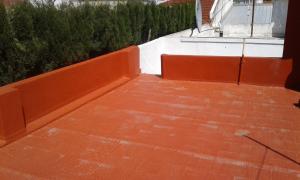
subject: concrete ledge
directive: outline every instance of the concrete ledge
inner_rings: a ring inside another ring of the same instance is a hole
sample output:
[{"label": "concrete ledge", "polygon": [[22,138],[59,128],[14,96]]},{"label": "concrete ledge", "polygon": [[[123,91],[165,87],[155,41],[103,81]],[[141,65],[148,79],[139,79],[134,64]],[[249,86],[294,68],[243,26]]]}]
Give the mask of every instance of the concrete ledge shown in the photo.
[{"label": "concrete ledge", "polygon": [[125,53],[126,51],[127,67],[127,76],[130,78],[134,78],[138,76],[141,72],[140,65],[140,52],[138,47],[136,46],[132,46],[123,50]]},{"label": "concrete ledge", "polygon": [[272,86],[279,86],[284,87],[287,79],[292,70],[292,59],[286,59],[286,60],[270,58],[255,58],[245,57],[242,61],[241,71],[240,82],[242,84],[251,84],[255,85]]},{"label": "concrete ledge", "polygon": [[[140,73],[139,66],[139,49],[135,45],[106,55],[97,57],[86,61],[34,77],[17,82],[0,88],[0,139],[6,143],[18,137],[17,133],[21,130],[24,132],[26,126],[26,131],[32,131],[41,127],[54,119],[96,97],[97,97],[109,91],[135,77]],[[71,105],[73,102],[78,105]],[[69,105],[69,108],[64,106]]]},{"label": "concrete ledge", "polygon": [[204,81],[221,82],[238,83],[239,70],[241,59],[240,57],[227,57],[219,56],[221,57],[213,56],[195,56],[173,55],[162,55],[161,59],[162,61],[162,76],[164,79],[177,80],[187,80]]},{"label": "concrete ledge", "polygon": [[20,98],[20,94],[18,90],[14,88],[8,87],[2,87],[4,88],[0,88],[0,139],[5,140],[3,139],[7,140],[11,139],[19,134],[23,132],[25,132],[25,121],[23,116],[23,112],[22,105]]}]

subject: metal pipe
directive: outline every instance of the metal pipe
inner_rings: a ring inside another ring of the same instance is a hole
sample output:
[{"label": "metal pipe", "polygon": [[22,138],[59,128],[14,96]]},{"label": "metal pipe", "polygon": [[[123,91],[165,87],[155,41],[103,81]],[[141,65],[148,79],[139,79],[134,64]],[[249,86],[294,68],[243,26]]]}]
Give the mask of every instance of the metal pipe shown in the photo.
[{"label": "metal pipe", "polygon": [[[268,45],[279,46],[283,46],[283,43],[266,43],[268,42],[264,43],[260,42],[260,43],[253,42],[249,42],[233,41],[229,42],[219,41],[201,40],[195,41],[191,40],[187,40],[181,39],[180,42],[185,43],[205,43],[222,44],[239,44],[244,46],[247,45]],[[243,48],[242,46],[242,50],[243,52]]]},{"label": "metal pipe", "polygon": [[255,0],[252,0],[252,16],[251,29],[251,37],[253,37],[253,33],[254,23],[254,17],[255,13],[254,15],[255,11]]}]

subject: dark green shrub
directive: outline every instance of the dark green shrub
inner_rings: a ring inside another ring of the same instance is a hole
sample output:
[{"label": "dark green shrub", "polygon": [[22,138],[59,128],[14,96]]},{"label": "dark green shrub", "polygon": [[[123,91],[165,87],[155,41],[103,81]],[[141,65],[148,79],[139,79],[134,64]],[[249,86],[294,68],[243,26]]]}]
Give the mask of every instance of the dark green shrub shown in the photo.
[{"label": "dark green shrub", "polygon": [[110,7],[103,5],[91,5],[87,2],[81,1],[81,5],[64,4],[59,7],[54,6],[53,3],[37,3],[33,5],[28,0],[7,9],[2,5],[0,5],[0,85],[2,85],[32,76],[61,67],[85,60],[86,59],[126,47],[133,44],[140,44],[171,33],[190,28],[195,23],[194,14],[194,4],[186,4],[169,6],[149,4],[145,5],[141,0],[130,0],[127,4],[121,3],[114,7]]},{"label": "dark green shrub", "polygon": [[95,7],[95,15],[94,26],[93,43],[94,49],[92,50],[90,55],[93,57],[101,54],[109,52],[111,50],[107,47],[109,46],[109,42],[113,35],[112,33],[111,16],[112,13],[108,6],[99,6]]},{"label": "dark green shrub", "polygon": [[129,11],[130,24],[132,35],[132,42],[129,44],[140,44],[142,41],[142,32],[144,21],[144,6],[142,2],[140,1],[134,2],[136,1],[131,1],[127,4]]},{"label": "dark green shrub", "polygon": [[91,50],[93,50],[97,48],[97,44],[93,40],[94,34],[95,18],[95,14],[94,7],[84,3],[84,4],[78,7],[70,6],[66,9],[64,13],[66,18],[66,22],[68,23],[70,39],[65,39],[67,43],[69,43],[70,50],[71,56],[70,62],[72,63],[81,61],[86,59],[89,58],[89,54]]},{"label": "dark green shrub", "polygon": [[24,72],[23,72],[25,77],[29,77],[36,74],[40,73],[40,71],[36,71],[37,66],[36,68],[37,63],[42,59],[39,56],[40,48],[41,50],[41,45],[39,40],[35,35],[34,27],[33,22],[33,13],[34,15],[36,9],[30,3],[26,2],[23,3],[15,6],[13,11],[12,12],[12,18],[11,20],[14,33],[17,51],[16,52],[18,56],[19,61],[21,61],[23,66],[24,66]]},{"label": "dark green shrub", "polygon": [[151,5],[145,5],[144,14],[144,18],[145,16],[142,32],[142,42],[146,42],[150,40],[151,40],[152,31],[152,27],[153,27],[155,22],[154,21],[151,8]]},{"label": "dark green shrub", "polygon": [[113,35],[116,36],[117,41],[116,46],[111,50],[115,50],[120,49],[129,45],[130,45],[130,42],[132,42],[132,34],[130,25],[129,10],[127,6],[123,4],[119,4],[114,10],[115,10],[114,21],[113,21],[116,26],[117,30],[117,32],[115,28],[114,30],[115,30]]},{"label": "dark green shrub", "polygon": [[66,17],[64,12],[58,9],[52,5],[41,5],[35,9],[33,16],[34,29],[36,36],[38,40],[38,48],[37,53],[39,57],[35,67],[35,72],[39,73],[40,72],[44,72],[48,71],[64,66],[71,56],[70,52],[71,38],[72,37],[67,17]]},{"label": "dark green shrub", "polygon": [[19,79],[24,78],[24,67],[23,62],[19,61],[19,59],[17,51],[16,44],[10,23],[9,24],[8,14],[3,4],[1,2],[0,4],[0,84],[3,85],[7,83],[15,81]]}]

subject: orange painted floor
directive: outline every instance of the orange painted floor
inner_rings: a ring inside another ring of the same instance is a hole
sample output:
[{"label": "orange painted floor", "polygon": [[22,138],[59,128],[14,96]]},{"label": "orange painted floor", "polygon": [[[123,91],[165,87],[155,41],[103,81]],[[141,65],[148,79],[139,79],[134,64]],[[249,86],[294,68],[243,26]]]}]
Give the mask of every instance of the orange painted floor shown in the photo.
[{"label": "orange painted floor", "polygon": [[280,88],[263,87],[246,85],[238,86],[234,84],[194,82],[182,81],[167,81],[155,76],[142,75],[123,86],[83,106],[35,132],[0,149],[0,179],[109,179],[118,180],[123,179],[150,180],[179,179],[183,180],[198,179],[232,179],[236,180],[251,179],[300,179],[300,110],[292,105],[300,99],[300,93]]}]

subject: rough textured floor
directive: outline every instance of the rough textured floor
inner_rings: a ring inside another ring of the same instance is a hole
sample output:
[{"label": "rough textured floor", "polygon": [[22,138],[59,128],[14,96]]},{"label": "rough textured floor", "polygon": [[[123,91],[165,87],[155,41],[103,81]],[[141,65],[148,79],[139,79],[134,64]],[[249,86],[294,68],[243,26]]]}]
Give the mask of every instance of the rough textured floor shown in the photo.
[{"label": "rough textured floor", "polygon": [[249,179],[300,179],[300,110],[292,105],[300,99],[300,93],[285,89],[244,85],[238,86],[233,84],[178,81],[167,81],[155,76],[140,75],[140,77],[66,115],[43,128],[5,147],[0,150],[0,179],[112,179],[116,180],[123,179],[149,180],[180,179],[184,180],[197,179],[232,179],[236,180]]}]

